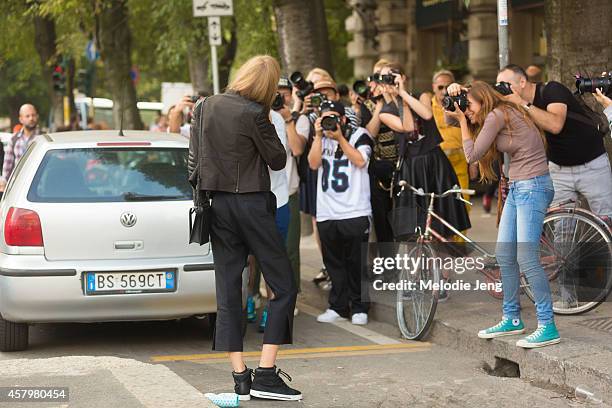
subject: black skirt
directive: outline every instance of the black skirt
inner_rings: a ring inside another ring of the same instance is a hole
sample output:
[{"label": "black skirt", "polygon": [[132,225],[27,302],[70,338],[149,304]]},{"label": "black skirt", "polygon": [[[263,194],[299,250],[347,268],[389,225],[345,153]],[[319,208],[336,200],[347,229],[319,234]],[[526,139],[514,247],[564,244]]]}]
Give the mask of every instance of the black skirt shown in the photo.
[{"label": "black skirt", "polygon": [[[403,179],[416,188],[422,188],[424,192],[442,193],[460,184],[450,162],[444,153],[438,146],[422,155],[405,157],[396,181],[395,191],[400,191],[396,183]],[[394,207],[390,214],[390,220],[396,239],[409,239],[415,232],[416,227],[421,227],[423,231],[425,227],[429,197],[416,196],[412,191],[405,189],[401,195],[395,198]],[[435,198],[434,211],[457,229],[461,231],[469,229],[471,225],[465,203],[458,200],[453,196],[443,198]],[[432,228],[446,237],[452,236],[453,233],[433,217]]]}]

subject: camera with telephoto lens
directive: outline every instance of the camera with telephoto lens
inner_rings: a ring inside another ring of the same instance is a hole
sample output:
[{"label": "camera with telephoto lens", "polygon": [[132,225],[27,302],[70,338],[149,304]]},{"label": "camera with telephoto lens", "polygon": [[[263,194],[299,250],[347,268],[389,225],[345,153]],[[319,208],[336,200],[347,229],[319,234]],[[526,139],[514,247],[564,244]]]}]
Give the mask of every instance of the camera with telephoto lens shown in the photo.
[{"label": "camera with telephoto lens", "polygon": [[277,91],[275,98],[272,103],[271,108],[276,111],[282,109],[284,106],[284,100],[283,96],[279,93]]},{"label": "camera with telephoto lens", "polygon": [[460,95],[454,96],[446,95],[443,99],[442,103],[442,107],[447,111],[454,112],[455,108],[454,103],[456,102],[462,112],[465,112],[468,106],[467,92],[461,91]]},{"label": "camera with telephoto lens", "polygon": [[310,98],[310,107],[320,107],[320,106],[323,102],[327,100],[327,98],[324,94],[317,92],[318,93],[313,93]]},{"label": "camera with telephoto lens", "polygon": [[499,82],[498,82],[494,85],[494,89],[499,93],[504,96],[506,96],[512,94],[513,92],[511,88],[511,84],[507,82],[503,81]]},{"label": "camera with telephoto lens", "polygon": [[329,115],[331,116],[326,116],[321,119],[321,126],[323,130],[330,131],[335,131],[340,123],[340,117],[335,115]]},{"label": "camera with telephoto lens", "polygon": [[576,87],[580,94],[587,93],[595,93],[596,89],[600,89],[602,93],[608,95],[612,95],[612,72],[608,72],[608,74],[593,78],[585,77],[578,75],[576,77]]},{"label": "camera with telephoto lens", "polygon": [[292,85],[298,89],[297,94],[299,98],[303,100],[304,98],[314,90],[314,86],[313,82],[306,80],[301,72],[297,71],[291,74],[289,79]]},{"label": "camera with telephoto lens", "polygon": [[370,94],[370,90],[368,85],[365,81],[361,80],[358,80],[354,82],[353,86],[353,90],[356,94],[362,98],[367,99],[369,98]]}]

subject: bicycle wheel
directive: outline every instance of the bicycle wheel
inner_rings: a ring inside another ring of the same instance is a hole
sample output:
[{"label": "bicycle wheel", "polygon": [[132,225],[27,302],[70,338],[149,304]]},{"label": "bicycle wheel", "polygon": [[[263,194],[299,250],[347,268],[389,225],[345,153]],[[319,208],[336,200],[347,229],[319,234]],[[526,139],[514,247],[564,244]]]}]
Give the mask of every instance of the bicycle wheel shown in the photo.
[{"label": "bicycle wheel", "polygon": [[[397,290],[396,314],[399,328],[403,337],[412,340],[421,340],[427,335],[433,321],[438,301],[439,291],[432,284],[440,283],[440,272],[435,263],[426,261],[435,259],[436,254],[433,248],[427,242],[418,242],[416,243],[401,243],[398,249],[401,256],[407,252],[409,258],[421,260],[415,270],[401,269],[399,273],[400,278],[398,282],[403,285],[403,290]],[[413,288],[408,288],[410,283]]]},{"label": "bicycle wheel", "polygon": [[[545,217],[540,245],[541,249],[540,257],[542,265],[549,279],[553,304],[553,310],[556,314],[567,315],[581,314],[593,309],[605,300],[612,287],[612,239],[605,224],[595,216],[569,208],[550,211]],[[522,284],[528,297],[534,302],[534,295],[525,277],[521,275]]]}]

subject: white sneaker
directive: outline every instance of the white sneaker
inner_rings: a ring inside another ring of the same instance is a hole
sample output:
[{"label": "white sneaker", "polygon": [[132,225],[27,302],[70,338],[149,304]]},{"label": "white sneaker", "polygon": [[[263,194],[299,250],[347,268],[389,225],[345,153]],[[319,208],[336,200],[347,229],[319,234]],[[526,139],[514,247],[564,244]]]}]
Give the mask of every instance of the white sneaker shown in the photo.
[{"label": "white sneaker", "polygon": [[331,309],[327,309],[326,311],[318,316],[317,319],[318,322],[328,323],[332,323],[338,321],[346,320],[345,318],[341,317],[338,313]]},{"label": "white sneaker", "polygon": [[365,313],[356,313],[352,315],[351,323],[355,325],[366,325],[368,322],[368,315]]}]

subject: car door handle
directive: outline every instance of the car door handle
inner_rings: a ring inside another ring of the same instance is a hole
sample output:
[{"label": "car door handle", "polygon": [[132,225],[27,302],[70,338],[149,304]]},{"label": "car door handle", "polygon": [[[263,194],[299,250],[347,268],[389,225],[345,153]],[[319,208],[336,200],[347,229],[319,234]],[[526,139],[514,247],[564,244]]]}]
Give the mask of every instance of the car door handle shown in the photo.
[{"label": "car door handle", "polygon": [[138,250],[143,248],[144,246],[143,241],[116,241],[114,244],[115,249],[118,250]]}]

